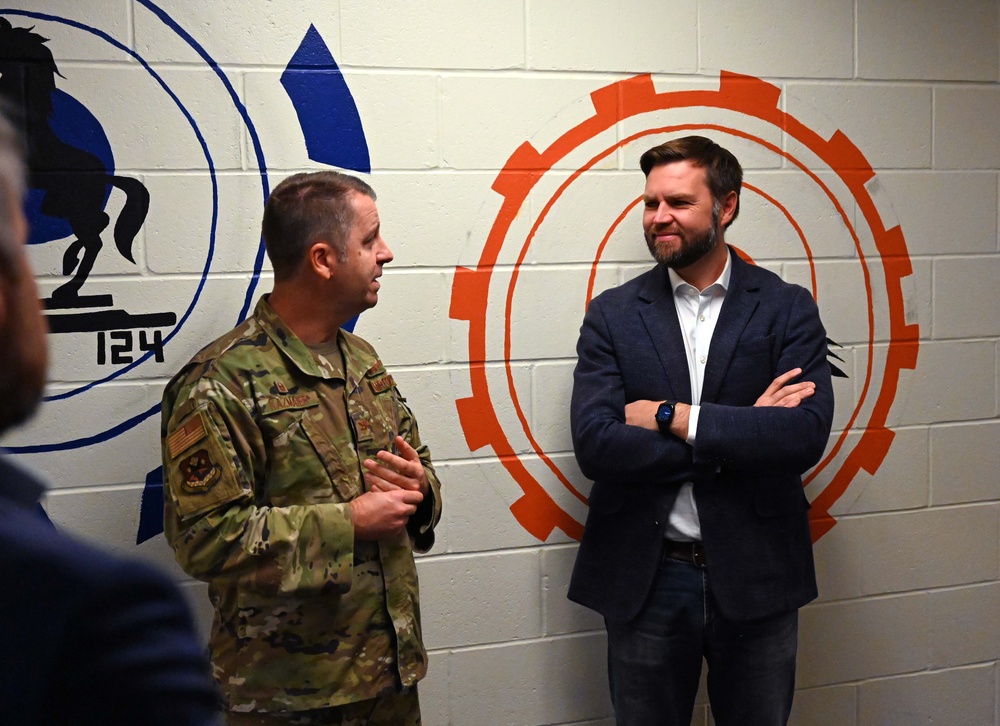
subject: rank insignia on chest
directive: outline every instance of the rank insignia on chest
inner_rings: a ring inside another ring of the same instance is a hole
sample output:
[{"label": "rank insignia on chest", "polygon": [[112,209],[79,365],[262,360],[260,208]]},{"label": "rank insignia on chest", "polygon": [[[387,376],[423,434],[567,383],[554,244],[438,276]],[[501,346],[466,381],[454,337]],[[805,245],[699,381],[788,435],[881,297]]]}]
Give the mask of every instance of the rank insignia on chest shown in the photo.
[{"label": "rank insignia on chest", "polygon": [[367,440],[373,437],[372,421],[366,414],[360,413],[352,413],[351,417],[354,423],[357,434],[359,440]]},{"label": "rank insignia on chest", "polygon": [[187,493],[196,494],[202,494],[210,491],[220,479],[222,472],[221,467],[212,461],[207,449],[201,449],[182,459],[178,466],[183,477],[183,488]]},{"label": "rank insignia on chest", "polygon": [[280,381],[275,381],[274,387],[277,392],[281,394],[287,394],[290,390]]}]

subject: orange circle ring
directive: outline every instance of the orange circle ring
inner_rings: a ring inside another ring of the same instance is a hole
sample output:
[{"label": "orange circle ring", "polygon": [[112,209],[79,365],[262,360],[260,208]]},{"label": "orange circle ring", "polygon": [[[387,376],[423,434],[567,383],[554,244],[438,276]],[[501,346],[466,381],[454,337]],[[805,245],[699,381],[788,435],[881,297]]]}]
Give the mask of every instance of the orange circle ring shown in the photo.
[{"label": "orange circle ring", "polygon": [[[581,538],[583,525],[562,509],[529,471],[511,446],[494,410],[486,375],[486,336],[490,281],[510,226],[537,182],[560,160],[583,143],[629,116],[680,107],[705,107],[732,110],[772,124],[805,145],[836,173],[852,194],[871,231],[883,265],[888,303],[890,334],[881,388],[860,438],[830,482],[813,500],[810,515],[814,542],[837,523],[829,511],[861,469],[873,475],[883,461],[895,435],[885,424],[898,388],[900,370],[915,368],[919,343],[919,326],[906,323],[901,280],[913,272],[900,226],[886,230],[866,185],[875,175],[871,166],[854,144],[838,130],[828,141],[777,107],[781,89],[754,77],[721,71],[719,91],[687,91],[656,93],[650,74],[639,75],[601,88],[590,94],[596,113],[561,136],[541,153],[526,141],[512,154],[491,187],[504,198],[476,268],[456,267],[448,316],[469,322],[469,362],[472,394],[455,402],[470,451],[489,445],[524,493],[509,509],[528,532],[545,542],[556,527],[575,540]],[[817,176],[784,151],[749,134],[708,124],[646,130],[622,140],[570,176],[556,193],[556,197],[581,173],[611,152],[641,136],[684,128],[712,128],[756,141],[795,164],[825,190],[850,231],[862,264],[869,305],[869,352],[874,344],[874,316],[871,281],[857,234],[836,198]],[[513,294],[520,266],[536,229],[555,197],[542,210],[520,252],[508,290],[505,313],[504,364],[515,411],[534,450],[572,495],[585,500],[534,440],[516,397],[510,365],[510,328]],[[832,448],[806,479],[807,484],[838,455],[855,423],[871,384],[873,355],[869,354],[864,386],[852,416]],[[814,296],[817,290],[809,247]]]}]

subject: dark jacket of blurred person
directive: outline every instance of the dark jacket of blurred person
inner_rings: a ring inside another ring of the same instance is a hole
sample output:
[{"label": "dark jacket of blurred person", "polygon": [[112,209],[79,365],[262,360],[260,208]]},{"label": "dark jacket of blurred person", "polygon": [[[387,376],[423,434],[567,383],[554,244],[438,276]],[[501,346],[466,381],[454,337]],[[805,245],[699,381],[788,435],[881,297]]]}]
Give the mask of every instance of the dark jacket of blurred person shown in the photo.
[{"label": "dark jacket of blurred person", "polygon": [[[21,726],[60,726],[69,724],[111,726],[197,726],[221,723],[217,694],[204,655],[197,643],[191,616],[179,591],[166,576],[142,563],[115,557],[62,534],[42,515],[38,503],[45,488],[38,479],[6,458],[0,458],[0,723]],[[0,434],[30,417],[40,399],[47,371],[46,326],[25,249],[27,225],[22,208],[24,171],[19,146],[9,123],[0,116]]]}]

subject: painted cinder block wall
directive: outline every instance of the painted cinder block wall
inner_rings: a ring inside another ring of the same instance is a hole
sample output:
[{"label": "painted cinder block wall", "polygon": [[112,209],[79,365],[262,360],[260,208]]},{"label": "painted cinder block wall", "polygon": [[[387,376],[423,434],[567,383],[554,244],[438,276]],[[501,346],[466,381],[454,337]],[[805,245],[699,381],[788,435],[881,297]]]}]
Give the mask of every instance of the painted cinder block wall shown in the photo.
[{"label": "painted cinder block wall", "polygon": [[[258,228],[264,190],[295,170],[323,168],[280,79],[312,26],[340,68],[360,119],[386,238],[395,252],[377,308],[362,315],[356,330],[375,344],[413,405],[439,467],[447,498],[436,549],[419,563],[430,674],[421,687],[427,724],[610,724],[601,621],[564,598],[584,505],[552,476],[558,470],[583,495],[587,487],[572,462],[567,407],[575,341],[593,268],[595,291],[629,278],[648,265],[634,209],[616,228],[612,221],[642,190],[636,157],[656,136],[626,144],[577,179],[590,139],[552,163],[522,164],[522,175],[500,174],[524,142],[541,154],[599,112],[601,90],[612,86],[612,120],[590,153],[662,124],[711,125],[747,166],[747,179],[778,202],[750,192],[729,238],[758,262],[813,288],[848,378],[837,381],[838,411],[830,464],[806,489],[813,499],[844,485],[829,507],[816,545],[821,597],[802,612],[795,725],[1000,724],[1000,505],[998,172],[1000,165],[1000,8],[995,0],[673,1],[497,0],[493,2],[277,1],[7,0],[0,16],[45,35],[60,68],[56,86],[90,110],[109,139],[117,173],[140,179],[151,193],[151,210],[134,244],[135,266],[118,256],[108,240],[87,286],[126,307],[175,312],[182,324],[163,328],[162,362],[141,358],[138,335],[52,334],[53,367],[47,403],[32,425],[1,442],[52,480],[48,511],[62,527],[169,568],[182,583],[204,626],[210,615],[204,587],[185,578],[160,535],[136,544],[143,490],[158,461],[157,401],[164,382],[198,347],[235,325],[247,302],[269,287],[266,263],[258,277]],[[741,114],[732,96],[714,108],[671,109],[647,118],[627,113],[628,87],[664,94],[720,90],[722,71],[756,79],[749,105],[774,88],[773,106],[824,141],[844,135],[877,176],[864,182],[875,213],[844,185],[858,166],[824,164],[795,133]],[[43,296],[57,287],[65,239],[31,248]],[[553,528],[541,499],[527,497],[522,481],[539,480],[566,518]],[[885,426],[866,438],[875,392],[883,399]],[[873,217],[899,237],[881,249],[872,238]],[[532,172],[538,181],[512,209],[510,199]],[[125,201],[115,191],[106,208],[114,219]],[[693,724],[712,723],[702,696]],[[814,192],[818,179],[832,191],[829,200]],[[499,447],[493,415],[511,448]],[[565,182],[564,203],[546,206]],[[788,222],[802,225],[809,253]],[[479,330],[484,355],[470,342]],[[799,158],[815,178],[793,168]]]}]

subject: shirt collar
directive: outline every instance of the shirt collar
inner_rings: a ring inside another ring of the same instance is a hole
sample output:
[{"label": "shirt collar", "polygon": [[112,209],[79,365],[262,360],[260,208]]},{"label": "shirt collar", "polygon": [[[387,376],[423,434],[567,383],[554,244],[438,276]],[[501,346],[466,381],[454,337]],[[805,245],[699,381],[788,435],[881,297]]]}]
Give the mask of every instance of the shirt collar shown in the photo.
[{"label": "shirt collar", "polygon": [[730,255],[727,254],[724,268],[719,277],[703,291],[698,291],[695,287],[684,281],[674,269],[670,268],[667,269],[669,279],[673,293],[676,297],[679,291],[707,292],[717,286],[721,293],[725,294],[728,290],[730,282],[732,268]]}]

